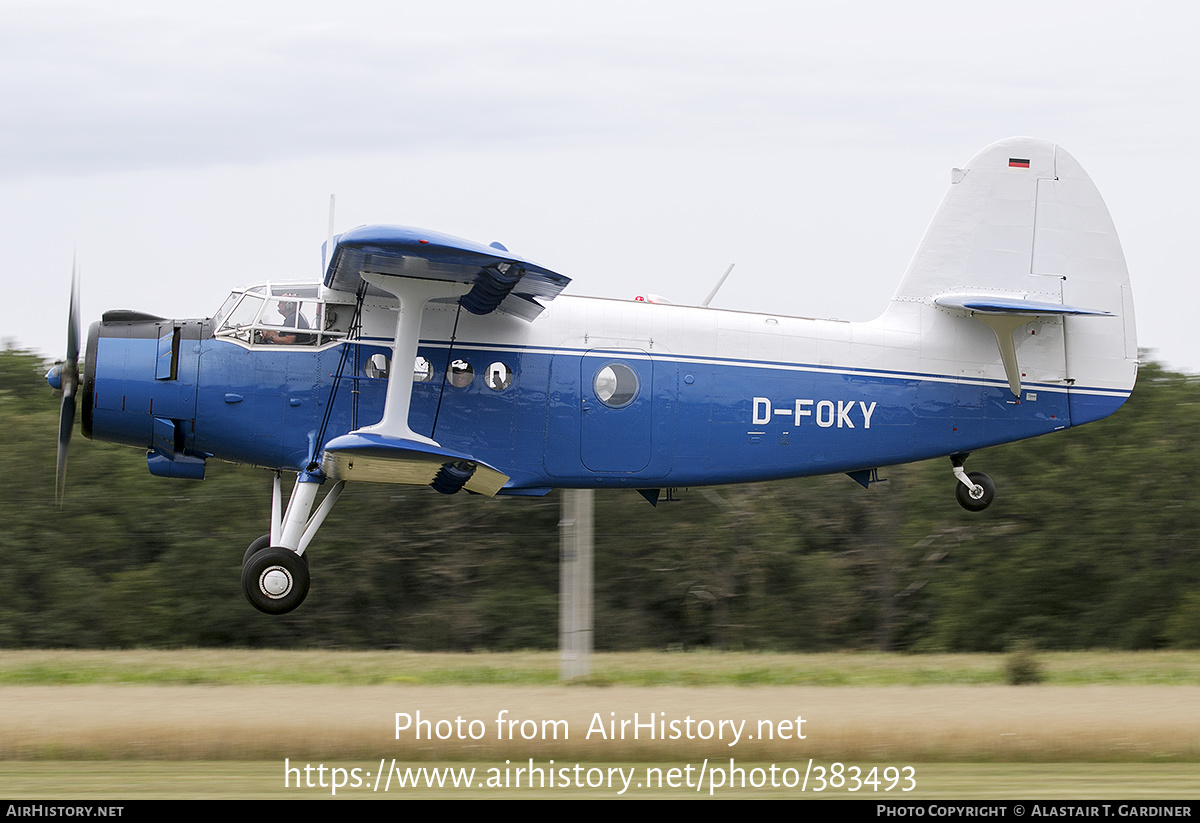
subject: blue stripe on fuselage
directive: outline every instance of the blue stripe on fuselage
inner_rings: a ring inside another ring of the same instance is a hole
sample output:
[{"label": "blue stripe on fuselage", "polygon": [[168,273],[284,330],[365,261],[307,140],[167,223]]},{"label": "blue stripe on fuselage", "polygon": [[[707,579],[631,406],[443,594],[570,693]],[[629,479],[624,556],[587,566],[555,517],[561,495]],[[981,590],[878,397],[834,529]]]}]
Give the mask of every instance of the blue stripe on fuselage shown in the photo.
[{"label": "blue stripe on fuselage", "polygon": [[[491,361],[503,362],[517,374],[513,386],[497,394],[477,380],[464,389],[446,388],[433,437],[448,447],[470,452],[511,474],[513,487],[539,486],[634,487],[641,485],[701,485],[830,473],[919,460],[1040,435],[1070,426],[1067,391],[1061,386],[1028,385],[1019,402],[1001,380],[961,380],[939,375],[909,375],[863,370],[660,355],[639,351],[591,352],[456,344],[453,357],[472,363],[477,373]],[[597,410],[616,416],[624,411],[602,409],[591,388],[590,374],[608,362],[653,362],[650,411],[630,410],[627,425],[595,429],[589,425]],[[597,449],[590,431],[626,433],[605,444],[615,453],[611,462],[583,456]],[[1089,408],[1115,410],[1128,393],[1103,392],[1087,396]],[[625,449],[633,453],[627,470],[596,471],[595,465],[618,465]],[[414,392],[413,420],[421,414]]]},{"label": "blue stripe on fuselage", "polygon": [[[451,449],[469,453],[511,475],[510,488],[559,486],[618,487],[703,485],[831,473],[913,461],[1031,437],[1111,414],[1129,393],[1028,385],[1019,403],[1000,380],[959,381],[953,377],[613,350],[594,351],[456,343],[453,350],[437,342],[423,344],[418,351],[435,365],[432,381],[414,384],[409,426]],[[252,349],[220,339],[202,340],[192,453],[275,468],[300,469],[308,459],[326,407],[341,351],[338,345],[318,351],[286,347]],[[361,343],[338,390],[324,440],[376,422],[382,416],[386,381],[364,377],[361,369],[372,353],[390,353],[389,346]],[[629,362],[648,384],[638,389],[649,402],[609,410],[592,392],[593,372],[612,362]],[[151,428],[144,409],[118,424],[98,411],[95,437],[140,445]],[[474,370],[470,385],[457,388],[444,379],[450,360],[465,360]],[[484,380],[492,363],[502,363],[511,373],[511,385],[495,391]],[[132,393],[160,391],[150,367],[144,379],[122,385]],[[148,345],[134,360],[152,362],[154,341],[119,341],[124,346]],[[406,376],[408,367],[395,365],[393,373]]]}]

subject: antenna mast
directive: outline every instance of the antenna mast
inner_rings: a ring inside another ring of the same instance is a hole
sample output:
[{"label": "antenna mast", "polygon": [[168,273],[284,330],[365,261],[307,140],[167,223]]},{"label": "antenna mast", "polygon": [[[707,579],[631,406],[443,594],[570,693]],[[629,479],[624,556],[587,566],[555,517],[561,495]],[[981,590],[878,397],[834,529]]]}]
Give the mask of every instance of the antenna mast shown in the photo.
[{"label": "antenna mast", "polygon": [[701,307],[708,307],[710,303],[724,283],[734,267],[735,263],[731,263],[712,290],[701,304]]}]

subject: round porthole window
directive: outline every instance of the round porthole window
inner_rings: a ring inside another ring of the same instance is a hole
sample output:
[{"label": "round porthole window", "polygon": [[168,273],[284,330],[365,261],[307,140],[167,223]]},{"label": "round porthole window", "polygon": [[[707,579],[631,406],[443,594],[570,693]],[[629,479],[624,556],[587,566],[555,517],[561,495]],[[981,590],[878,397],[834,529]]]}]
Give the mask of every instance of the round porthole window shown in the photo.
[{"label": "round porthole window", "polygon": [[364,364],[364,373],[369,377],[375,379],[386,379],[390,370],[390,362],[387,356],[381,353],[377,353],[370,356]]},{"label": "round porthole window", "polygon": [[414,382],[428,382],[432,380],[433,372],[433,368],[432,364],[428,359],[418,355],[415,359],[413,377]]},{"label": "round porthole window", "polygon": [[639,387],[637,375],[632,369],[622,363],[612,363],[605,366],[597,372],[593,382],[593,389],[596,396],[602,403],[612,408],[619,408],[627,405],[635,399]]},{"label": "round porthole window", "polygon": [[469,363],[463,360],[456,360],[451,363],[450,372],[450,382],[452,386],[459,388],[464,388],[470,385],[474,376],[474,369]]},{"label": "round porthole window", "polygon": [[488,368],[485,376],[485,380],[488,387],[496,391],[501,391],[507,388],[512,384],[513,376],[511,369],[502,362],[493,362]]}]

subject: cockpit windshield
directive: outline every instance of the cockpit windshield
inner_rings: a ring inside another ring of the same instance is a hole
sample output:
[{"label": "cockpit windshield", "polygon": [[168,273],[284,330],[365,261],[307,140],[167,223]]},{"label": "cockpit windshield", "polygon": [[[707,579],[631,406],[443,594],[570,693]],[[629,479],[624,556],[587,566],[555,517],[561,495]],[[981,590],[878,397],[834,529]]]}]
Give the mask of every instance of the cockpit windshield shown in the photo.
[{"label": "cockpit windshield", "polygon": [[269,283],[236,290],[227,299],[214,317],[217,337],[228,337],[255,346],[321,346],[344,339],[348,333],[354,307],[350,304],[330,303],[321,299],[319,286],[314,284]]}]

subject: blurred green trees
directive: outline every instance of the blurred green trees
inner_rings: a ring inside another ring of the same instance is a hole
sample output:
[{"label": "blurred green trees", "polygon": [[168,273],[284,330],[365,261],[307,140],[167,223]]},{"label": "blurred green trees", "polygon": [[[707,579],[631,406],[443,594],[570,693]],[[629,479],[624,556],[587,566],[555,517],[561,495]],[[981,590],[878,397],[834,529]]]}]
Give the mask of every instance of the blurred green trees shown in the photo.
[{"label": "blurred green trees", "polygon": [[[1035,440],[977,452],[969,465],[992,475],[999,487],[995,504],[974,516],[956,506],[948,460],[880,470],[887,481],[864,490],[844,476],[689,491],[654,508],[631,492],[599,493],[596,516],[596,645],[600,650],[637,648],[1003,650],[1025,642],[1044,649],[1200,647],[1200,498],[1193,492],[1200,469],[1200,383],[1149,364],[1128,404],[1109,420]],[[47,366],[34,354],[0,350],[0,429],[7,486],[0,496],[0,647],[323,646],[433,650],[552,648],[557,644],[558,494],[540,498],[445,497],[425,488],[354,485],[347,490],[309,552],[314,584],[307,603],[291,615],[272,619],[253,610],[240,594],[239,567],[244,546],[267,529],[270,473],[211,461],[203,483],[153,479],[138,451],[77,439],[71,450],[66,505],[53,503],[57,402],[41,377]]]}]

